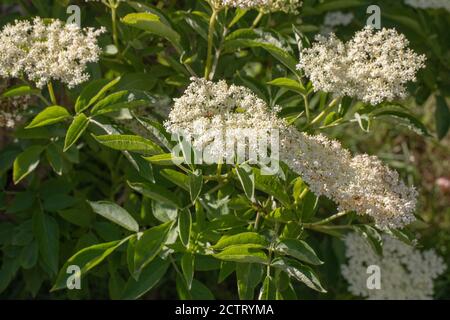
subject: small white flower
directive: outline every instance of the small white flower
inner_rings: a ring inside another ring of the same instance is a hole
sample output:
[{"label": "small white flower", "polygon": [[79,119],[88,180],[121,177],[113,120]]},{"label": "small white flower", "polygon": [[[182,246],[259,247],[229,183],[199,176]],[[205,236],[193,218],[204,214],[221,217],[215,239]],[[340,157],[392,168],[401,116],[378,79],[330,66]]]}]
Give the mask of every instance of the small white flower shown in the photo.
[{"label": "small white flower", "polygon": [[97,37],[104,32],[104,28],[97,30],[90,28],[81,29],[75,24],[65,24],[57,19],[47,22],[37,16],[32,22],[26,21],[17,21],[13,24],[6,25],[0,33],[0,76],[6,78],[15,78],[26,76],[30,81],[35,82],[37,87],[41,88],[52,80],[57,80],[67,84],[69,88],[73,87],[87,80],[89,76],[85,71],[87,63],[98,61],[101,50],[97,44]]},{"label": "small white flower", "polygon": [[406,83],[410,81],[415,81],[417,71],[425,66],[424,63],[426,59],[424,55],[418,55],[408,48],[409,43],[405,36],[399,33],[394,29],[384,29],[377,31],[369,26],[358,32],[349,42],[344,43],[333,34],[328,37],[318,35],[312,48],[306,48],[302,52],[298,69],[302,69],[312,82],[316,91],[321,90],[327,92],[331,92],[337,96],[348,96],[356,98],[373,105],[386,101],[390,101],[407,96]]},{"label": "small white flower", "polygon": [[[383,245],[383,252],[382,256],[377,255],[366,241],[359,235],[355,233],[351,233],[346,236],[344,240],[346,247],[346,255],[348,259],[348,264],[341,266],[342,274],[349,284],[348,289],[352,294],[370,299],[374,299],[378,300],[383,299],[389,300],[432,299],[434,288],[433,281],[444,272],[447,268],[442,258],[437,255],[433,250],[427,250],[422,252],[390,236],[386,235],[382,235]],[[367,268],[372,265],[379,266],[381,273],[381,289],[368,289],[367,284],[367,279],[370,275],[367,272]]]}]

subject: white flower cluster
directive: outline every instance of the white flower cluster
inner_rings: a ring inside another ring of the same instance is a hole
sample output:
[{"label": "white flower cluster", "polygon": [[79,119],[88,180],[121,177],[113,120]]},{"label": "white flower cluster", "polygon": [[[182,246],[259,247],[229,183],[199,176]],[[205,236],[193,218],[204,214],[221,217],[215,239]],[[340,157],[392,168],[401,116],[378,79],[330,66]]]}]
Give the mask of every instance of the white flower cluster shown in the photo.
[{"label": "white flower cluster", "polygon": [[[0,128],[13,128],[20,123],[23,119],[24,114],[28,108],[31,98],[31,97],[27,95],[25,96],[20,96],[4,98],[0,97]],[[0,80],[0,95],[7,87],[7,82]]]},{"label": "white flower cluster", "polygon": [[448,0],[405,0],[405,3],[410,6],[415,8],[424,9],[444,9],[450,12],[450,1]]},{"label": "white flower cluster", "polygon": [[213,0],[213,3],[220,7],[225,6],[232,7],[236,7],[244,9],[249,9],[253,8],[267,12],[271,12],[282,11],[288,13],[298,13],[299,8],[303,5],[301,0]]},{"label": "white flower cluster", "polygon": [[[341,266],[342,274],[349,284],[348,289],[352,294],[370,299],[383,300],[387,300],[432,299],[434,288],[433,281],[445,271],[447,267],[442,259],[432,250],[422,252],[388,235],[383,235],[383,255],[379,256],[373,251],[368,243],[359,235],[355,233],[350,233],[344,239],[346,247],[346,255],[348,259],[348,264]],[[368,289],[367,284],[367,268],[372,265],[380,267],[381,289]]]},{"label": "white flower cluster", "polygon": [[169,119],[165,124],[166,129],[171,133],[180,135],[192,141],[193,147],[199,150],[203,150],[204,156],[215,162],[235,157],[237,152],[235,146],[244,145],[249,149],[248,153],[258,155],[259,142],[264,138],[269,139],[272,130],[277,130],[284,125],[283,120],[278,119],[274,111],[269,110],[266,103],[258,97],[247,88],[233,85],[229,86],[225,81],[213,82],[198,78],[191,78],[191,82],[181,98],[175,99],[175,103],[169,115]]},{"label": "white flower cluster", "polygon": [[417,54],[408,48],[409,42],[404,35],[400,34],[394,29],[384,29],[377,31],[369,26],[358,32],[349,42],[344,43],[333,34],[328,37],[318,35],[314,44],[311,48],[305,48],[302,52],[298,69],[302,69],[312,82],[315,89],[333,93],[337,96],[348,96],[356,98],[373,105],[386,101],[391,101],[398,98],[405,98],[407,94],[405,84],[410,81],[415,81],[417,71],[425,66],[425,56]]},{"label": "white flower cluster", "polygon": [[391,170],[386,166],[375,156],[362,155],[352,156],[348,150],[344,149],[338,141],[330,140],[322,135],[312,136],[299,132],[295,128],[289,127],[281,142],[280,157],[288,166],[302,177],[316,195],[324,195],[337,203],[340,211],[355,211],[359,214],[366,214],[372,217],[379,228],[400,228],[415,220],[413,213],[415,209],[417,193],[415,189],[406,186],[396,171]]},{"label": "white flower cluster", "polygon": [[377,225],[383,228],[391,227],[395,228],[402,227],[415,219],[413,213],[416,203],[416,190],[408,187],[400,180],[398,173],[387,168],[377,158],[364,155],[352,157],[349,151],[342,148],[339,142],[328,139],[322,135],[310,136],[288,126],[284,120],[277,117],[276,110],[271,110],[264,101],[255,96],[249,89],[233,85],[229,86],[223,81],[216,83],[202,79],[192,78],[192,82],[182,97],[176,100],[165,126],[170,133],[177,133],[193,140],[194,149],[204,149],[205,144],[210,146],[209,152],[214,155],[212,159],[225,158],[231,155],[224,151],[223,140],[215,140],[219,136],[238,143],[252,131],[254,136],[245,142],[250,151],[257,148],[257,138],[263,137],[273,130],[278,130],[280,138],[279,145],[280,159],[302,177],[315,194],[327,196],[339,205],[340,210],[353,211],[373,217]]},{"label": "white flower cluster", "polygon": [[37,87],[41,88],[52,80],[58,80],[66,84],[71,88],[87,80],[89,76],[85,71],[87,63],[98,61],[101,50],[97,43],[97,37],[106,30],[102,29],[97,30],[90,28],[81,29],[75,24],[65,24],[57,19],[47,22],[37,16],[32,22],[26,21],[17,21],[13,24],[6,25],[0,33],[0,76],[6,78],[19,78],[25,76],[31,81],[36,83]]}]

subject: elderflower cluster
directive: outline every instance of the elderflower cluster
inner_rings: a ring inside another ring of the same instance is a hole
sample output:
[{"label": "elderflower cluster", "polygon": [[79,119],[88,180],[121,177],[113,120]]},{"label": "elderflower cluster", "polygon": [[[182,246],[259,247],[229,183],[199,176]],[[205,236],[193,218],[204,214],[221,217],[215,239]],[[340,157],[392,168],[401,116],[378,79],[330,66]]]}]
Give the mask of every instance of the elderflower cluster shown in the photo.
[{"label": "elderflower cluster", "polygon": [[445,10],[450,12],[450,1],[448,0],[405,0],[405,3],[410,6],[415,8],[424,9],[445,9]]},{"label": "elderflower cluster", "polygon": [[[383,252],[382,256],[377,255],[366,241],[359,235],[355,233],[351,233],[346,236],[344,240],[346,247],[346,255],[348,259],[348,264],[341,266],[342,274],[349,284],[348,289],[352,294],[370,299],[382,300],[408,300],[412,299],[417,300],[432,299],[434,290],[433,281],[445,271],[447,267],[442,258],[437,255],[433,250],[427,250],[422,252],[388,235],[383,235]],[[367,273],[367,268],[372,265],[380,267],[381,289],[368,289],[367,284],[367,279],[371,275]]]},{"label": "elderflower cluster", "polygon": [[272,130],[277,130],[284,125],[283,121],[276,116],[275,112],[268,109],[267,104],[247,88],[233,85],[229,86],[225,81],[213,82],[198,78],[191,78],[191,82],[181,98],[175,99],[175,103],[169,115],[169,119],[165,124],[166,129],[173,134],[177,134],[191,141],[194,148],[198,150],[203,150],[203,156],[214,162],[228,160],[236,156],[236,146],[244,146],[249,149],[249,153],[257,156],[261,140],[270,138]]},{"label": "elderflower cluster", "polygon": [[424,63],[426,59],[424,55],[418,55],[408,47],[409,42],[404,35],[400,34],[394,29],[384,29],[377,31],[369,26],[356,33],[349,42],[344,43],[333,34],[328,37],[318,35],[314,44],[311,48],[305,48],[302,52],[301,59],[297,68],[302,69],[312,82],[315,89],[333,93],[337,96],[348,96],[356,98],[373,105],[386,101],[390,101],[407,96],[406,83],[410,81],[415,81],[417,71],[425,66]]},{"label": "elderflower cluster", "polygon": [[338,205],[340,211],[355,211],[359,214],[365,214],[371,216],[379,228],[400,228],[415,220],[413,213],[415,209],[417,193],[415,189],[406,186],[396,171],[391,170],[386,166],[375,156],[362,155],[352,156],[348,150],[344,149],[338,141],[331,140],[322,135],[316,135],[312,136],[299,132],[295,128],[289,127],[281,142],[280,157],[292,170],[298,173],[316,195],[323,195],[335,201]]},{"label": "elderflower cluster", "polygon": [[274,110],[270,109],[267,104],[248,89],[234,85],[228,86],[224,80],[216,83],[204,79],[192,78],[192,82],[181,98],[177,98],[165,126],[168,132],[182,135],[192,142],[194,149],[206,150],[215,161],[232,156],[224,146],[231,141],[231,145],[242,143],[242,138],[250,138],[243,143],[251,152],[259,147],[258,139],[267,137],[272,130],[277,130],[279,134],[278,146],[280,159],[301,176],[315,194],[326,196],[335,201],[342,211],[354,211],[371,216],[380,228],[397,228],[402,227],[413,221],[417,194],[414,188],[407,187],[400,179],[398,173],[385,166],[375,157],[360,155],[354,157],[337,142],[320,135],[312,136],[302,133],[291,127],[282,119],[278,118]]},{"label": "elderflower cluster", "polygon": [[[28,108],[31,98],[30,96],[26,95],[27,96],[5,97],[0,97],[0,128],[8,128],[8,129],[16,127],[23,119],[24,114]],[[7,87],[7,82],[0,80],[0,95]]]},{"label": "elderflower cluster", "polygon": [[273,12],[282,11],[288,13],[298,13],[299,8],[303,5],[301,0],[212,0],[215,5],[221,7],[226,7],[224,6],[232,7],[236,7],[244,9],[250,9],[252,8],[264,11],[265,12]]},{"label": "elderflower cluster", "polygon": [[89,79],[89,74],[85,72],[87,63],[98,61],[101,50],[97,43],[97,37],[104,32],[104,28],[97,30],[90,28],[81,29],[75,24],[65,24],[57,19],[49,22],[37,17],[32,21],[17,21],[13,24],[6,25],[0,33],[0,76],[6,78],[19,78],[24,76],[41,88],[52,80],[58,80],[66,84],[71,88]]}]

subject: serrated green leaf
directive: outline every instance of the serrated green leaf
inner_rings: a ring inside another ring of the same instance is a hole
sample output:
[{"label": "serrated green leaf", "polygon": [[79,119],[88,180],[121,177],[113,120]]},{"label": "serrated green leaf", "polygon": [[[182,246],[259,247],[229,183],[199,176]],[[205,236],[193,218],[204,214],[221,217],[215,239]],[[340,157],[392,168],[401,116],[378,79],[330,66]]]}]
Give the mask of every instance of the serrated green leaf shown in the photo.
[{"label": "serrated green leaf", "polygon": [[157,258],[147,265],[142,271],[139,277],[139,280],[132,278],[129,279],[126,284],[121,299],[128,300],[133,300],[139,298],[153,288],[162,278],[167,271],[170,264],[170,262]]},{"label": "serrated green leaf", "polygon": [[191,212],[187,209],[183,209],[179,211],[178,220],[178,227],[180,239],[182,243],[185,247],[188,247],[189,243],[192,225],[192,219]]},{"label": "serrated green leaf", "polygon": [[254,248],[263,248],[267,247],[269,243],[265,237],[255,232],[243,232],[245,233],[240,233],[232,235],[228,235],[222,236],[218,242],[213,246],[214,249],[219,250],[225,249],[225,248],[238,245],[246,245],[251,246],[252,244]]},{"label": "serrated green leaf", "polygon": [[310,288],[317,291],[322,293],[326,293],[326,290],[322,286],[318,278],[310,267],[303,265],[297,261],[292,259],[284,258],[274,260],[271,265],[284,271],[291,277],[303,283]]},{"label": "serrated green leaf", "polygon": [[170,221],[165,223],[147,230],[140,236],[136,242],[134,253],[134,264],[135,272],[141,273],[145,266],[147,266],[159,253],[163,247],[165,243],[168,236],[169,232],[173,225],[173,221]]},{"label": "serrated green leaf", "polygon": [[64,152],[66,152],[81,136],[87,128],[89,124],[89,118],[88,118],[82,113],[81,113],[74,117],[73,121],[69,127],[66,136],[64,146]]},{"label": "serrated green leaf", "polygon": [[263,251],[256,248],[252,245],[235,245],[226,248],[219,253],[212,255],[216,258],[221,260],[238,262],[241,263],[257,263],[264,264],[268,261],[267,256]]},{"label": "serrated green leaf", "polygon": [[17,156],[13,164],[13,180],[16,185],[18,183],[36,169],[40,161],[40,156],[44,149],[42,146],[31,146]]},{"label": "serrated green leaf", "polygon": [[115,135],[108,135],[94,136],[95,139],[100,143],[106,146],[115,150],[124,151],[136,152],[144,154],[149,155],[159,154],[163,152],[161,148],[150,140],[143,138],[139,136],[131,135]]},{"label": "serrated green leaf", "polygon": [[304,241],[297,239],[284,239],[276,245],[275,250],[282,254],[288,255],[302,261],[315,265],[319,265],[323,263],[317,256],[313,249]]},{"label": "serrated green leaf", "polygon": [[46,108],[38,114],[26,128],[27,129],[45,126],[61,122],[70,117],[70,113],[63,107],[59,106],[51,106]]},{"label": "serrated green leaf", "polygon": [[141,13],[131,13],[122,18],[122,22],[128,25],[163,37],[170,41],[178,50],[181,50],[180,41],[180,35],[169,26],[161,22],[159,16],[148,12],[143,12]]},{"label": "serrated green leaf", "polygon": [[108,256],[112,253],[124,243],[130,239],[128,236],[126,239],[120,240],[99,244],[94,245],[83,249],[78,252],[70,258],[67,261],[61,269],[59,273],[56,281],[51,291],[54,291],[66,288],[67,286],[67,278],[71,275],[67,273],[68,266],[75,265],[80,267],[80,274],[77,276],[84,277],[87,272],[99,264]]},{"label": "serrated green leaf", "polygon": [[135,219],[124,209],[113,202],[105,201],[92,202],[88,201],[90,205],[94,212],[115,223],[130,231],[135,232],[139,232],[139,226]]}]

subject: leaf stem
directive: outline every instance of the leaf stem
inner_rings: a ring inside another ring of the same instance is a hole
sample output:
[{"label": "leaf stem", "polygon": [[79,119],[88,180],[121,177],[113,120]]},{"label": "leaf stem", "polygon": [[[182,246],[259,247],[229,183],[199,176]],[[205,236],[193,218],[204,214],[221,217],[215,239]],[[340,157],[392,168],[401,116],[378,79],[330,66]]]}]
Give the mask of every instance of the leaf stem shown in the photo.
[{"label": "leaf stem", "polygon": [[212,13],[209,23],[208,38],[207,57],[204,76],[206,80],[210,80],[210,75],[212,66],[213,58],[213,53],[212,55],[213,47],[214,36],[215,26],[219,10],[213,7],[212,9]]},{"label": "leaf stem", "polygon": [[47,85],[48,90],[51,102],[53,105],[57,105],[57,102],[53,87],[52,83],[50,82],[48,82]]},{"label": "leaf stem", "polygon": [[252,24],[252,28],[256,28],[259,23],[264,15],[265,14],[261,11],[260,10],[257,16],[253,22]]},{"label": "leaf stem", "polygon": [[346,215],[350,213],[352,211],[344,211],[333,215],[325,219],[312,223],[303,223],[303,224],[304,227],[308,227],[322,225],[327,224],[327,223],[337,219]]},{"label": "leaf stem", "polygon": [[319,122],[327,115],[330,110],[334,108],[339,101],[340,99],[340,97],[336,97],[338,98],[333,99],[327,107],[315,118],[314,118],[310,124],[310,126],[315,124]]}]

